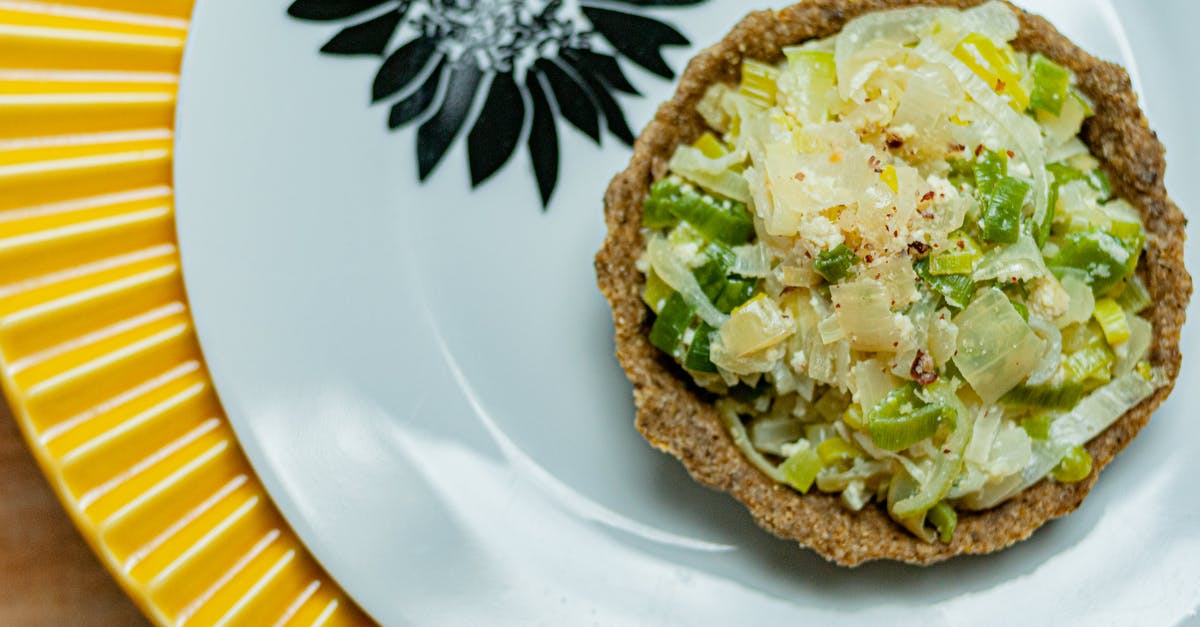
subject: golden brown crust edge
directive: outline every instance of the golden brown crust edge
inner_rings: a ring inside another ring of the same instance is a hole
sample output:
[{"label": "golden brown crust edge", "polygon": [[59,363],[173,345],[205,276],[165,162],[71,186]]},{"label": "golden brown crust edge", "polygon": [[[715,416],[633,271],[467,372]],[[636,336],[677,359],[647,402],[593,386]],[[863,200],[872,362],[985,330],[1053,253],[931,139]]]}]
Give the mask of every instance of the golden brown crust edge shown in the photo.
[{"label": "golden brown crust edge", "polygon": [[1103,468],[1132,440],[1171,391],[1180,368],[1180,333],[1193,286],[1183,263],[1185,218],[1164,188],[1164,150],[1142,113],[1125,70],[1082,51],[1042,18],[1014,8],[1021,20],[1021,32],[1014,46],[1020,50],[1040,52],[1077,73],[1081,90],[1094,100],[1096,115],[1085,125],[1083,137],[1109,173],[1116,192],[1139,208],[1145,221],[1149,240],[1141,271],[1155,303],[1147,313],[1157,336],[1149,359],[1168,373],[1171,383],[1130,411],[1087,446],[1095,461],[1092,476],[1075,485],[1043,481],[996,508],[980,513],[962,513],[952,544],[925,544],[893,523],[882,508],[872,505],[857,513],[846,511],[834,496],[817,493],[802,495],[772,481],[748,462],[734,444],[714,409],[687,381],[686,374],[648,343],[650,316],[640,297],[644,282],[634,265],[644,245],[640,231],[643,201],[651,183],[666,173],[668,161],[678,143],[694,141],[706,127],[694,108],[711,83],[736,81],[743,58],[774,60],[782,57],[781,47],[837,33],[848,20],[868,12],[919,5],[934,5],[964,8],[980,4],[985,0],[810,0],[777,12],[764,11],[750,14],[722,41],[700,53],[687,67],[673,99],[664,104],[637,141],[630,166],[613,180],[605,196],[608,236],[596,259],[598,282],[614,311],[617,355],[635,389],[638,429],[652,445],[679,458],[697,482],[730,493],[747,507],[759,525],[781,537],[793,540],[846,567],[881,558],[925,565],[961,554],[988,554],[1024,539],[1044,523],[1072,512],[1081,504]]}]

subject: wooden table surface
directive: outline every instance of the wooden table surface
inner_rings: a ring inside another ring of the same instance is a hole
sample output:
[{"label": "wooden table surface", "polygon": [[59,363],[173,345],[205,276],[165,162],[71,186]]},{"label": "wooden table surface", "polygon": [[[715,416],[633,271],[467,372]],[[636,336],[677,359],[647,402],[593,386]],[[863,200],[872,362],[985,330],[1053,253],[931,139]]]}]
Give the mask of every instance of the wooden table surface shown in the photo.
[{"label": "wooden table surface", "polygon": [[31,627],[140,626],[149,624],[140,612],[115,583],[82,538],[62,508],[29,452],[6,404],[0,399],[0,625]]}]

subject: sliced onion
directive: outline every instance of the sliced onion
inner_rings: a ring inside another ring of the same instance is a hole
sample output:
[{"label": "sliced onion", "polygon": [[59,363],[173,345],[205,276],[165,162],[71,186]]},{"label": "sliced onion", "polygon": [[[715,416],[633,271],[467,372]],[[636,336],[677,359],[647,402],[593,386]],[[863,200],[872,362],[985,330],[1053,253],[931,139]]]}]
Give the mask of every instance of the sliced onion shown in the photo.
[{"label": "sliced onion", "polygon": [[997,248],[985,255],[978,263],[973,278],[977,282],[997,280],[1003,282],[1014,280],[1027,281],[1049,274],[1041,251],[1032,237],[1023,233],[1017,243]]},{"label": "sliced onion", "polygon": [[835,51],[835,64],[837,68],[839,93],[844,100],[849,100],[855,88],[855,77],[862,75],[863,60],[859,54],[882,39],[900,45],[917,42],[924,31],[930,28],[935,19],[952,14],[953,10],[937,8],[918,7],[910,9],[873,12],[849,22],[838,36]]},{"label": "sliced onion", "polygon": [[973,389],[988,404],[993,403],[1029,376],[1040,363],[1045,350],[1045,341],[1037,337],[1003,293],[993,287],[982,291],[975,301],[953,320],[959,329],[957,345],[958,350],[954,362]]},{"label": "sliced onion", "polygon": [[928,39],[918,45],[915,52],[927,61],[943,65],[950,69],[967,93],[995,121],[1007,147],[1017,152],[1031,171],[1033,182],[1034,207],[1033,224],[1040,224],[1048,210],[1049,184],[1044,161],[1041,130],[1032,119],[1018,113],[1002,98],[996,94],[991,86],[950,53]]},{"label": "sliced onion", "polygon": [[671,171],[687,179],[713,193],[744,203],[749,203],[751,199],[749,184],[740,174],[732,170],[731,166],[745,162],[745,152],[738,151],[717,159],[710,159],[699,150],[691,146],[681,145],[677,149],[669,164]]},{"label": "sliced onion", "polygon": [[1154,384],[1148,381],[1136,372],[1130,372],[1119,376],[1084,399],[1072,410],[1054,421],[1050,429],[1050,441],[1068,448],[1083,445],[1102,432],[1129,410],[1151,395],[1156,389]]},{"label": "sliced onion", "polygon": [[1055,326],[1039,316],[1030,315],[1029,325],[1038,336],[1045,340],[1047,346],[1042,360],[1028,378],[1027,383],[1031,385],[1038,385],[1048,382],[1058,371],[1062,362],[1063,339],[1061,331]]},{"label": "sliced onion", "polygon": [[759,243],[735,247],[733,251],[735,256],[732,272],[745,277],[766,278],[772,273],[771,255],[765,246],[760,241]]},{"label": "sliced onion", "polygon": [[699,316],[708,324],[718,329],[730,318],[717,309],[704,293],[692,272],[677,261],[671,253],[671,246],[663,237],[655,235],[651,238],[647,246],[647,254],[654,272],[673,289],[681,295],[688,304],[696,309]]},{"label": "sliced onion", "polygon": [[1131,371],[1138,362],[1145,357],[1151,346],[1153,339],[1153,327],[1151,323],[1142,317],[1132,314],[1127,311],[1126,316],[1131,335],[1129,339],[1114,349],[1118,357],[1117,365],[1115,370],[1118,375]]}]

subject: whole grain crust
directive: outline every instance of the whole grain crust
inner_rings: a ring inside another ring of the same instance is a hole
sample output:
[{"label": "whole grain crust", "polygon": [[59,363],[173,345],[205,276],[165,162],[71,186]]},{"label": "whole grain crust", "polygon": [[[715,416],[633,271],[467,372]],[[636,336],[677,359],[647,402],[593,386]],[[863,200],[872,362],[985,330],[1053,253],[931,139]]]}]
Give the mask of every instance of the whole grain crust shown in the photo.
[{"label": "whole grain crust", "polygon": [[968,8],[985,0],[809,0],[783,10],[751,13],[725,39],[700,53],[687,67],[673,99],[663,104],[637,141],[630,166],[613,180],[605,195],[607,238],[595,261],[599,285],[612,306],[616,328],[617,355],[635,389],[637,428],[652,445],[679,458],[697,482],[729,493],[746,506],[759,525],[777,535],[810,547],[827,559],[849,567],[880,558],[927,565],[961,554],[984,554],[1010,546],[1049,521],[1072,512],[1081,504],[1103,468],[1132,440],[1171,391],[1180,367],[1180,333],[1193,286],[1183,263],[1185,218],[1164,188],[1164,148],[1149,127],[1125,70],[1082,51],[1042,18],[1015,8],[1022,29],[1014,45],[1018,50],[1041,53],[1076,72],[1081,90],[1095,102],[1095,116],[1085,124],[1082,136],[1111,178],[1115,192],[1141,210],[1149,236],[1141,271],[1155,303],[1147,312],[1156,333],[1149,360],[1167,372],[1171,383],[1134,408],[1087,446],[1095,462],[1091,476],[1076,485],[1043,481],[996,508],[978,513],[962,513],[953,541],[949,545],[923,543],[893,523],[882,508],[873,504],[857,514],[844,509],[835,496],[814,492],[804,496],[771,480],[748,462],[732,441],[713,407],[682,370],[648,343],[650,316],[640,297],[645,281],[634,265],[644,246],[641,231],[642,204],[652,182],[666,173],[667,163],[677,145],[694,141],[706,128],[695,107],[709,86],[717,82],[736,83],[743,59],[779,60],[782,47],[836,34],[848,20],[868,12],[919,5]]}]

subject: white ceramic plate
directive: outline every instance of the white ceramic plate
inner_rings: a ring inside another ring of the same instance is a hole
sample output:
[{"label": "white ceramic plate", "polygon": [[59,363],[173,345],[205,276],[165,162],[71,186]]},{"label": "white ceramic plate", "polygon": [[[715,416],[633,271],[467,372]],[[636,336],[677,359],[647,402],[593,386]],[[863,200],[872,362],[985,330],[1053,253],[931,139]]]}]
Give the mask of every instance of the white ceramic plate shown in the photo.
[{"label": "white ceramic plate", "polygon": [[[610,177],[625,166],[630,150],[609,132],[601,149],[555,113],[562,156],[556,192],[543,212],[529,152],[522,143],[506,168],[472,192],[465,130],[424,184],[418,180],[416,128],[387,131],[388,113],[403,93],[371,107],[371,90],[381,57],[317,54],[339,30],[396,7],[391,0],[354,20],[307,22],[288,17],[286,2],[199,1],[182,80],[176,166],[178,225],[187,284],[202,344],[223,402],[245,447],[276,502],[316,556],[367,611],[386,624],[493,625],[521,624],[694,625],[840,623],[1009,624],[1018,616],[1037,615],[1048,623],[1170,624],[1194,614],[1200,604],[1200,512],[1193,461],[1200,457],[1200,424],[1184,409],[1200,401],[1195,361],[1186,361],[1179,390],[1100,482],[1080,511],[1006,552],[922,569],[882,563],[845,571],[757,529],[739,503],[694,485],[676,462],[648,447],[633,430],[631,390],[613,357],[611,313],[595,287],[592,258],[603,237],[601,197]],[[1029,3],[1089,50],[1137,69],[1151,119],[1170,149],[1169,188],[1182,207],[1200,207],[1195,114],[1200,6],[1188,1],[1043,0]],[[673,24],[696,45],[667,49],[666,62],[678,70],[701,45],[717,40],[752,3],[733,0],[651,9],[598,0],[594,4],[655,17]],[[632,128],[639,129],[674,86],[624,59],[620,66],[645,97],[618,96]],[[338,44],[342,49],[382,45],[368,35],[390,27],[385,15]],[[654,39],[652,25],[620,25],[634,48]],[[495,145],[511,130],[500,123],[476,134]],[[1200,351],[1195,322],[1184,338],[1189,357]],[[1200,269],[1194,246],[1188,264]],[[453,105],[438,120],[454,119]]]}]

